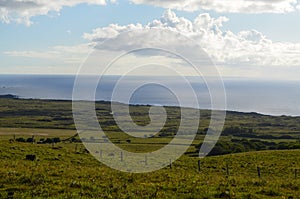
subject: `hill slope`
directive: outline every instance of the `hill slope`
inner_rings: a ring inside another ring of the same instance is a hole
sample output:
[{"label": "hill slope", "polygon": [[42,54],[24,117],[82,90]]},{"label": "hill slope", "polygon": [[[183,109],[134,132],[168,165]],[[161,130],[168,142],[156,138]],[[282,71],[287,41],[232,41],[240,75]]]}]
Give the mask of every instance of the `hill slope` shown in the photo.
[{"label": "hill slope", "polygon": [[[198,172],[198,158],[183,156],[170,167],[152,173],[142,174],[135,174],[123,173],[109,168],[95,160],[90,154],[86,153],[83,147],[79,144],[75,153],[75,143],[59,143],[53,148],[49,145],[40,145],[25,143],[11,143],[2,140],[0,146],[1,155],[0,164],[0,198],[6,198],[9,194],[13,194],[15,198],[30,198],[34,197],[51,198],[140,198],[261,198],[299,198],[300,176],[295,176],[295,169],[300,167],[300,150],[284,151],[274,151],[254,152],[205,158],[201,160],[201,170]],[[39,160],[33,162],[25,159],[26,154],[35,154]],[[257,166],[261,171],[261,177],[258,179]]]}]

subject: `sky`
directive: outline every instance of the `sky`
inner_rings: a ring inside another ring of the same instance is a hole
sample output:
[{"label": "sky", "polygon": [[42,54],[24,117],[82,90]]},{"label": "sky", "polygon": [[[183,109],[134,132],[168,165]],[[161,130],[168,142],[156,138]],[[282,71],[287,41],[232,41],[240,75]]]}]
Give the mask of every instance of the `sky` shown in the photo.
[{"label": "sky", "polygon": [[[0,74],[76,74],[81,65],[85,63],[91,52],[98,50],[103,65],[121,53],[138,47],[163,46],[168,50],[172,51],[180,48],[180,52],[193,60],[197,59],[198,46],[200,46],[216,66],[222,77],[260,78],[269,79],[298,80],[300,72],[300,1],[296,0],[181,0],[76,0],[0,0]],[[123,66],[116,66],[116,70],[112,70],[110,74],[118,74],[119,67],[131,68],[133,62],[150,62],[154,58],[163,65],[178,65],[182,62],[171,60],[170,56],[152,55],[145,56],[145,52],[127,56]],[[151,33],[152,29],[179,33],[188,39],[182,40],[173,37],[173,33],[159,34]]]}]

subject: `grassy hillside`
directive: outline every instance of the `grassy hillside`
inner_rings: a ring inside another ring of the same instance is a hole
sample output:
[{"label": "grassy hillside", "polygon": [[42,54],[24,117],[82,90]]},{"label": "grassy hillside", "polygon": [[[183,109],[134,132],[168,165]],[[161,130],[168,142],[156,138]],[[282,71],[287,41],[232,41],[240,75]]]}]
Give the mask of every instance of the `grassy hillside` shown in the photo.
[{"label": "grassy hillside", "polygon": [[[72,117],[72,101],[65,101],[22,99],[0,99],[0,127],[11,127],[15,128],[19,127],[26,128],[44,128],[75,129]],[[286,134],[295,136],[295,137],[300,135],[300,117],[278,116],[271,116],[254,113],[245,113],[228,111],[227,114],[225,127],[238,127],[246,129],[252,129],[255,133],[260,134],[271,133],[273,136]],[[110,103],[106,102],[96,102],[96,110],[100,120],[104,123],[109,123],[113,120],[110,114]],[[131,106],[131,114],[136,121],[141,123],[145,123],[149,120],[148,115],[149,106]],[[201,124],[199,128],[200,132],[204,131],[208,124],[208,120],[210,119],[210,111],[205,110],[201,110]],[[175,122],[175,120],[180,114],[180,110],[175,107],[167,107],[169,117]]]},{"label": "grassy hillside", "polygon": [[[299,140],[300,124],[300,117],[291,117],[283,116],[279,117],[248,113],[228,112],[223,132],[219,142],[213,150],[211,156],[200,160],[200,169],[199,171],[197,154],[207,130],[210,117],[210,110],[200,110],[201,118],[196,139],[186,153],[169,167],[148,174],[134,174],[124,173],[111,169],[97,161],[83,146],[78,137],[66,140],[76,134],[70,101],[32,100],[2,98],[0,102],[0,198],[136,198],[263,198],[300,198],[300,144]],[[98,102],[95,107],[99,121],[107,136],[97,140],[91,139],[86,141],[104,142],[109,138],[113,143],[126,150],[136,152],[154,151],[168,144],[176,132],[178,127],[180,115],[180,109],[175,107],[166,107],[168,118],[166,124],[159,133],[153,131],[153,136],[147,139],[131,137],[120,130],[111,115],[110,102]],[[149,106],[130,106],[132,119],[139,125],[144,125],[150,122],[148,115]],[[26,160],[26,155],[35,155],[37,159],[33,160]],[[184,133],[189,134],[189,128],[185,128]],[[233,152],[237,154],[217,156]],[[124,105],[117,104],[122,111]],[[188,118],[193,119],[192,113]],[[58,143],[51,143],[56,139]]]},{"label": "grassy hillside", "polygon": [[[300,144],[299,140],[300,134],[300,117],[277,116],[270,116],[253,113],[246,113],[232,112],[228,111],[223,132],[219,142],[212,153],[212,155],[228,154],[234,152],[241,152],[263,150],[290,149],[300,149]],[[72,105],[71,101],[36,100],[14,99],[0,99],[0,127],[13,128],[27,128],[44,129],[56,129],[75,130],[75,127],[72,115]],[[145,144],[155,144],[159,143],[162,146],[157,146],[154,150],[167,144],[177,132],[180,121],[180,109],[176,107],[165,107],[168,115],[167,122],[160,132],[149,132],[154,136],[149,139],[140,139],[132,137],[122,132],[118,127],[111,114],[110,102],[96,102],[96,110],[99,121],[108,138],[117,144],[125,144],[130,141],[131,145],[133,151]],[[200,147],[207,130],[210,119],[210,111],[206,110],[200,110],[200,114],[201,118],[197,136],[192,146],[188,152],[191,155],[196,155]],[[138,125],[147,125],[150,121],[148,114],[150,106],[130,106],[130,112],[133,119]],[[187,109],[192,113],[185,116],[188,120],[193,121],[195,112],[193,109]],[[192,133],[187,125],[184,129],[185,134]],[[124,104],[117,104],[120,110],[124,109]]]},{"label": "grassy hillside", "polygon": [[[133,174],[123,173],[109,168],[95,160],[91,155],[86,152],[81,144],[75,143],[59,143],[54,146],[11,142],[3,139],[0,143],[1,158],[0,163],[0,197],[5,198],[9,195],[14,195],[15,198],[119,198],[237,198],[299,198],[300,180],[300,171],[295,177],[295,169],[300,168],[300,150],[284,151],[274,151],[254,152],[223,156],[209,157],[202,159],[200,173],[198,169],[198,158],[183,156],[170,167],[152,173],[142,174]],[[34,154],[38,157],[36,161],[25,160],[26,154]],[[261,177],[259,178],[257,172],[257,167],[261,168]]]}]

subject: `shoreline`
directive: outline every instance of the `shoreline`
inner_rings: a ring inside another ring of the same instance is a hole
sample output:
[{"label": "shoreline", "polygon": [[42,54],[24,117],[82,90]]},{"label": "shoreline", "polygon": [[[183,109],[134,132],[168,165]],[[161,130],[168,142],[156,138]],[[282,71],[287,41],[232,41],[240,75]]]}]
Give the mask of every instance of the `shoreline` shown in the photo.
[{"label": "shoreline", "polygon": [[[230,113],[234,114],[235,113],[239,114],[254,115],[266,116],[275,117],[290,117],[295,118],[300,117],[300,115],[276,115],[263,113],[259,112],[251,111],[228,110],[213,110],[216,111],[226,111],[226,113]],[[59,99],[33,98],[26,98],[11,94],[3,94],[5,95],[0,95],[0,99],[6,99],[25,100],[40,100],[45,101],[64,102],[73,102],[73,100],[67,99]],[[96,100],[93,102],[100,103],[108,104],[111,103],[115,103],[124,105],[135,106],[158,106],[174,108],[183,108],[192,109],[196,109],[198,108],[191,107],[181,107],[172,105],[168,105],[148,104],[144,104],[140,103],[132,104],[128,104],[121,102],[113,101],[115,102],[104,100]],[[203,108],[204,109],[199,108],[197,109],[200,110],[206,110],[210,111],[213,109],[209,109]],[[86,101],[84,100],[76,100],[79,101]]]}]

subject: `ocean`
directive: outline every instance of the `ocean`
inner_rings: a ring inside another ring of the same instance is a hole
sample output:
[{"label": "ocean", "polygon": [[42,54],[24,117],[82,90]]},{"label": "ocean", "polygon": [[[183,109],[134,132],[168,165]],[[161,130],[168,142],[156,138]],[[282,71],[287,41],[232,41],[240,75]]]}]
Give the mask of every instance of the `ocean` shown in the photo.
[{"label": "ocean", "polygon": [[[224,83],[226,94],[227,103],[226,110],[245,112],[254,112],[271,115],[279,115],[300,116],[300,81],[286,81],[262,80],[235,78],[224,78]],[[0,75],[0,95],[11,94],[19,96],[21,98],[46,99],[51,99],[72,100],[73,87],[75,76],[69,75]],[[137,89],[130,99],[130,104],[139,104],[162,105],[177,106],[178,104],[175,94],[166,88],[155,84],[150,84]],[[97,88],[95,99],[100,100],[111,101],[112,92],[116,83],[120,77],[116,76],[105,76],[101,81]],[[211,104],[208,90],[203,81],[199,81],[194,77],[190,77],[191,84],[197,96],[201,108],[209,109]],[[124,83],[125,87],[131,84],[141,78],[145,79],[151,77],[132,77]],[[176,84],[176,77],[169,80],[175,85],[178,90],[184,94],[186,90],[182,85]],[[122,99],[122,93],[117,101],[122,102],[126,102],[126,98]],[[89,86],[90,79],[96,77],[87,77],[86,86]]]}]

